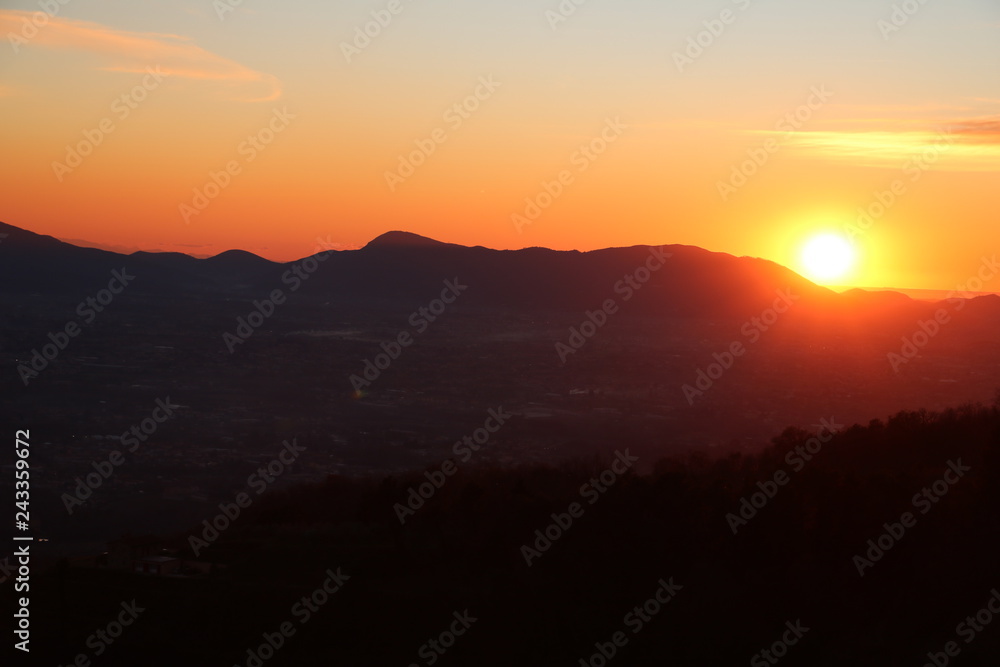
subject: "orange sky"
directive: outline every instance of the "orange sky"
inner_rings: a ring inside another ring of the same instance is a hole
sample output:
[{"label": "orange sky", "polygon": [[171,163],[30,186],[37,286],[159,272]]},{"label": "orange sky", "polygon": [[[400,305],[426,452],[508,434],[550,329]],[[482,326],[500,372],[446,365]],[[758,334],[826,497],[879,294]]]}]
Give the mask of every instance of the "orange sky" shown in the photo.
[{"label": "orange sky", "polygon": [[[507,249],[539,245],[563,249],[677,242],[771,259],[798,269],[798,254],[806,239],[828,229],[849,235],[859,254],[851,285],[951,289],[975,275],[983,257],[1000,251],[996,226],[1000,83],[994,74],[1000,52],[1000,8],[985,2],[928,3],[896,30],[885,28],[892,6],[855,0],[804,7],[790,0],[666,4],[643,0],[587,4],[563,21],[546,14],[559,4],[516,1],[497,6],[455,6],[441,0],[405,0],[387,15],[389,3],[247,2],[220,16],[208,2],[67,3],[57,16],[44,16],[33,3],[10,3],[0,13],[0,101],[4,191],[0,220],[38,232],[124,249],[176,250],[205,255],[237,246],[280,261],[311,253],[318,237],[353,248],[390,229],[403,229],[451,242]],[[357,30],[378,19],[369,42],[356,40]],[[858,208],[878,214],[858,226]],[[400,165],[414,150],[412,174]]]}]

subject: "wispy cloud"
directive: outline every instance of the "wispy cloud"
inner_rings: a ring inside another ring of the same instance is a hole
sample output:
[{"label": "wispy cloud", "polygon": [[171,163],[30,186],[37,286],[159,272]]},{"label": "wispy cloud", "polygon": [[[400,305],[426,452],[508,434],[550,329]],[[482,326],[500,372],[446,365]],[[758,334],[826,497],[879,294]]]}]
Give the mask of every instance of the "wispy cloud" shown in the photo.
[{"label": "wispy cloud", "polygon": [[989,116],[956,122],[953,128],[953,131],[966,137],[974,138],[984,143],[1000,143],[1000,116]]},{"label": "wispy cloud", "polygon": [[[895,119],[896,130],[885,129],[894,119],[870,119],[866,129],[805,130],[794,132],[766,131],[754,133],[775,136],[784,144],[808,157],[849,161],[859,165],[871,167],[897,168],[903,163],[926,156],[933,156],[937,169],[960,171],[1000,171],[1000,116],[968,119],[956,119],[930,124],[925,120]],[[852,123],[842,119],[837,123],[843,127]]]},{"label": "wispy cloud", "polygon": [[[55,17],[50,17],[48,24],[42,27],[22,48],[38,47],[63,49],[93,53],[106,62],[98,68],[106,71],[142,73],[151,65],[169,76],[188,79],[217,81],[227,87],[234,98],[246,101],[271,101],[281,96],[281,84],[275,76],[257,71],[198,46],[190,38],[172,34],[126,31],[93,22]],[[0,10],[0,34],[20,34],[25,17],[30,19],[32,12],[9,10]]]}]

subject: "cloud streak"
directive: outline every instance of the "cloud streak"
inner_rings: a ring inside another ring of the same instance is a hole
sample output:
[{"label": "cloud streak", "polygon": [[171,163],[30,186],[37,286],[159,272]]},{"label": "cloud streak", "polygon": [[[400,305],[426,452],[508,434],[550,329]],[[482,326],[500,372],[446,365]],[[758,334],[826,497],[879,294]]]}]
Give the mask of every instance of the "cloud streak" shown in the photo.
[{"label": "cloud streak", "polygon": [[[158,66],[161,71],[170,76],[185,79],[214,81],[226,85],[234,99],[251,102],[276,100],[281,96],[281,84],[275,76],[257,71],[198,46],[190,38],[172,34],[118,30],[99,23],[50,16],[47,24],[42,26],[21,48],[42,47],[94,54],[103,62],[99,69],[112,72],[143,73],[148,66]],[[25,20],[30,21],[35,12],[0,10],[0,34],[21,35]]]},{"label": "cloud streak", "polygon": [[974,138],[984,143],[1000,143],[1000,116],[992,116],[966,120],[954,123],[953,131],[967,137]]},{"label": "cloud streak", "polygon": [[971,119],[953,120],[936,125],[938,129],[928,129],[924,121],[922,129],[914,129],[912,120],[903,120],[896,123],[906,129],[830,130],[798,131],[790,134],[776,131],[758,131],[753,133],[774,136],[781,142],[806,157],[822,159],[849,161],[860,166],[884,168],[898,168],[901,164],[925,154],[937,154],[946,146],[937,169],[957,171],[996,171],[1000,162],[1000,116]]}]

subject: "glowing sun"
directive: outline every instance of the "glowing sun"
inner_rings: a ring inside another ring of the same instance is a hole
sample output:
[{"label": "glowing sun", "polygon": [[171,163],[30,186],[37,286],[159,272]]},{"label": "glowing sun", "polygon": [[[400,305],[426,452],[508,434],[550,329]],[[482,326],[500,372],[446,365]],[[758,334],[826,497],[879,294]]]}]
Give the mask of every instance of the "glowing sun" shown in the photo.
[{"label": "glowing sun", "polygon": [[856,258],[855,248],[842,236],[832,233],[825,233],[813,237],[804,245],[801,256],[801,263],[807,276],[811,279],[818,282],[826,282],[835,281],[846,276],[854,265]]}]

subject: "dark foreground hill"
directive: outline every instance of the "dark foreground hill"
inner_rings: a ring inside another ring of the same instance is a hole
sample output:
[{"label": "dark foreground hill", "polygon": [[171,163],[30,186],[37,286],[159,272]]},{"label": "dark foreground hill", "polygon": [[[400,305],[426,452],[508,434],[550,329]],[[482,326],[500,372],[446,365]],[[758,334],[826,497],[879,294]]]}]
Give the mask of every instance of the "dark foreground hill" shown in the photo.
[{"label": "dark foreground hill", "polygon": [[[460,466],[401,523],[399,505],[443,468],[436,464],[422,474],[361,479],[332,476],[324,482],[270,492],[245,509],[196,560],[215,562],[214,574],[168,579],[92,567],[93,560],[75,560],[36,579],[33,612],[39,658],[64,665],[87,648],[86,639],[133,599],[147,611],[99,660],[105,665],[408,665],[713,665],[728,664],[886,667],[943,663],[949,649],[955,664],[992,666],[1000,652],[1000,597],[996,555],[1000,533],[1000,404],[993,408],[969,406],[941,413],[909,412],[833,434],[787,429],[759,455],[649,461],[651,473],[640,475],[626,469],[635,452],[621,441],[621,455],[559,466]],[[193,559],[191,535],[206,537],[203,525],[148,541],[183,559]],[[328,582],[333,573],[341,586],[307,614],[302,602]],[[275,652],[267,646],[285,622],[292,632]]]}]

